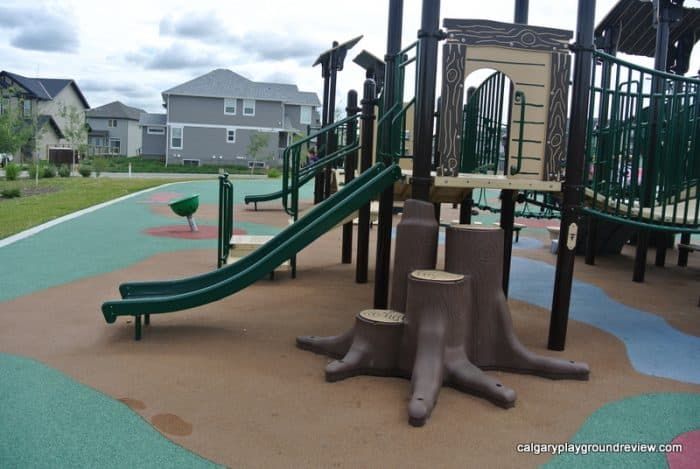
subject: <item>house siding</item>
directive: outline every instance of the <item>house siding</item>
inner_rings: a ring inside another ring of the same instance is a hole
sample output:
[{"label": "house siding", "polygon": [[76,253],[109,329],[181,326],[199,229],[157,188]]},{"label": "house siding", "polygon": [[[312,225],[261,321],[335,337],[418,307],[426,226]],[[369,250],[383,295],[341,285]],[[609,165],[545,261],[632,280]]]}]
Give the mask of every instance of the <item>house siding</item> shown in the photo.
[{"label": "house siding", "polygon": [[281,102],[256,100],[255,116],[243,116],[243,99],[237,99],[236,111],[235,115],[224,114],[224,98],[181,96],[171,94],[168,98],[168,123],[191,123],[230,126],[239,126],[273,128],[281,128],[283,124],[282,120],[283,110]]},{"label": "house siding", "polygon": [[[108,127],[108,121],[113,119],[103,118],[98,118],[88,117],[87,122],[93,131],[107,131],[110,139],[116,138],[120,140],[120,155],[125,156],[133,156],[137,154],[137,148],[141,146],[137,139],[133,138],[133,132],[132,127],[138,128],[138,122],[124,119],[117,119],[117,127]],[[105,144],[109,146],[109,139]]]},{"label": "house siding", "polygon": [[[183,130],[183,149],[171,149],[168,140],[167,157],[168,164],[181,164],[184,159],[200,160],[200,164],[231,165],[247,165],[247,150],[250,140],[250,135],[256,130],[236,128],[236,140],[233,144],[226,141],[227,131],[226,127],[195,127],[184,125]],[[265,132],[269,135],[267,148],[261,150],[258,156],[258,160],[266,160],[270,164],[279,164],[276,159],[278,138],[278,132]],[[167,134],[170,135],[170,127]]]},{"label": "house siding", "polygon": [[131,120],[126,121],[128,125],[127,132],[127,156],[136,156],[140,154],[142,145],[141,134],[139,126],[137,121]]},{"label": "house siding", "polygon": [[[61,130],[64,132],[68,124],[68,120],[60,116],[60,109],[59,102],[69,108],[74,107],[83,113],[86,109],[82,101],[76,92],[73,86],[67,86],[50,101],[36,100],[32,100],[32,105],[38,115],[51,115]],[[47,129],[40,137],[38,145],[39,159],[48,159],[48,147],[61,146],[69,144],[68,140],[59,138],[57,134],[51,129]],[[87,143],[87,137],[82,143]]]},{"label": "house siding", "polygon": [[40,114],[47,114],[52,116],[61,130],[65,131],[66,126],[69,125],[68,119],[64,118],[60,115],[60,108],[59,103],[62,103],[69,111],[72,106],[80,112],[85,112],[86,109],[83,104],[82,101],[72,86],[67,86],[50,101],[39,101],[37,109]]},{"label": "house siding", "polygon": [[[158,127],[160,126],[141,126],[141,135],[142,141],[141,154],[144,158],[151,159],[161,159],[165,156],[167,142],[165,133],[161,135],[148,134],[148,127]],[[164,127],[159,127],[164,129]]]}]

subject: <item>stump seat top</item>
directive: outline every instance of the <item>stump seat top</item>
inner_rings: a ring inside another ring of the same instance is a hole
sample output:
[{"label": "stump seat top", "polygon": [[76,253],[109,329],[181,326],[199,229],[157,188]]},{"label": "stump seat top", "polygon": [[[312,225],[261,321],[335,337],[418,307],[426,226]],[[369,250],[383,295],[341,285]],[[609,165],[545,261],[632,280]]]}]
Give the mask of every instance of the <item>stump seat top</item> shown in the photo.
[{"label": "stump seat top", "polygon": [[456,274],[439,270],[416,270],[411,273],[410,276],[411,277],[418,280],[428,281],[449,282],[458,282],[464,280],[464,275],[460,274]]},{"label": "stump seat top", "polygon": [[493,225],[486,225],[479,223],[475,223],[471,224],[454,224],[449,227],[453,229],[464,230],[471,230],[488,231],[499,230],[501,226]]},{"label": "stump seat top", "polygon": [[375,323],[399,324],[404,322],[404,314],[390,309],[368,309],[360,312],[359,317]]}]

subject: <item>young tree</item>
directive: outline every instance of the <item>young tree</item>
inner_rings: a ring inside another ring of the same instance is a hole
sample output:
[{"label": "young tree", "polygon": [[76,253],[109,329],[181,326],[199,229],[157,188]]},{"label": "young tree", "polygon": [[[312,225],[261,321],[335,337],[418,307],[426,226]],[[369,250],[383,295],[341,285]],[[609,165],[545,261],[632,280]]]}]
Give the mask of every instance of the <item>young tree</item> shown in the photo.
[{"label": "young tree", "polygon": [[62,103],[59,103],[59,114],[64,120],[64,124],[63,133],[70,144],[73,151],[73,163],[77,165],[76,155],[79,148],[87,142],[88,128],[85,118],[85,113],[79,110],[74,106],[67,106]]},{"label": "young tree", "polygon": [[0,88],[0,153],[9,153],[13,155],[17,154],[21,148],[28,144],[33,136],[37,126],[35,119],[25,117],[22,110],[16,102],[19,91],[12,87],[7,88]]},{"label": "young tree", "polygon": [[269,134],[266,134],[258,132],[253,132],[250,136],[249,143],[246,149],[249,157],[253,159],[253,165],[251,168],[251,174],[253,174],[259,154],[268,146],[269,140]]}]

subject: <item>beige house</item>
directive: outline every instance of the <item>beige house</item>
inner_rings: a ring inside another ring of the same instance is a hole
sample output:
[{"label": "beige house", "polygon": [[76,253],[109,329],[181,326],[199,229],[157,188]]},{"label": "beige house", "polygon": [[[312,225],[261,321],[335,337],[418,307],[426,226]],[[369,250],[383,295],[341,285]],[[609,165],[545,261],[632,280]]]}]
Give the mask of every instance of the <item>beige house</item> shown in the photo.
[{"label": "beige house", "polygon": [[18,90],[18,94],[4,105],[13,105],[20,106],[24,114],[28,118],[36,116],[39,123],[44,124],[44,131],[40,136],[36,145],[28,145],[22,152],[21,158],[30,158],[49,159],[49,154],[52,149],[70,146],[64,132],[69,122],[60,115],[61,105],[68,109],[73,108],[84,113],[90,106],[75,81],[68,79],[30,78],[2,70],[0,74],[0,87],[5,88],[12,87]]}]

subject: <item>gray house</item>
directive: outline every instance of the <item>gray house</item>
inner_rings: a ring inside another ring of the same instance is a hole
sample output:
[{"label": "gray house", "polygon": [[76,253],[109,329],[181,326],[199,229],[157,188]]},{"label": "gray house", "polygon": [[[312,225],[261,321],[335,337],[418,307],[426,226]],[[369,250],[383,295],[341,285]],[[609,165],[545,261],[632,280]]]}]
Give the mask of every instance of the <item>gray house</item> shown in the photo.
[{"label": "gray house", "polygon": [[88,135],[89,153],[94,154],[107,154],[125,156],[135,156],[141,153],[142,139],[139,124],[140,115],[146,112],[140,109],[128,106],[118,101],[117,101],[86,111],[86,121],[90,128]]},{"label": "gray house", "polygon": [[279,164],[282,151],[291,141],[293,134],[306,134],[308,126],[319,127],[319,117],[317,107],[321,105],[318,96],[312,92],[300,92],[296,85],[255,82],[229,70],[217,69],[202,76],[163,92],[162,97],[167,111],[166,124],[167,147],[166,152],[166,164],[215,165],[247,164],[253,161],[247,151],[251,135],[257,132],[267,136],[268,146],[257,155],[257,160],[273,165]]},{"label": "gray house", "polygon": [[167,140],[166,139],[166,126],[167,118],[166,114],[141,113],[139,121],[139,125],[141,129],[141,136],[142,140],[141,155],[144,159],[153,159],[164,160],[166,151]]}]

